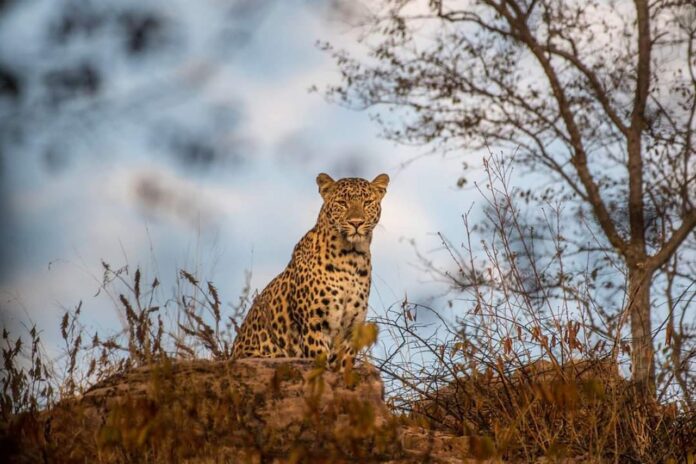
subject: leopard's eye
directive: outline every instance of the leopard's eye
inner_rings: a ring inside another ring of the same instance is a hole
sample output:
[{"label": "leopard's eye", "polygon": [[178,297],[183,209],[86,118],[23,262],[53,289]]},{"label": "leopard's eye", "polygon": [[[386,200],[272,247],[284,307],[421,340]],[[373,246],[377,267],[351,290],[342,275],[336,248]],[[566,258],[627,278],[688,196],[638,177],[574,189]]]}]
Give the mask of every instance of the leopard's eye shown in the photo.
[{"label": "leopard's eye", "polygon": [[347,206],[347,202],[343,200],[338,200],[336,203],[340,206],[346,208]]},{"label": "leopard's eye", "polygon": [[376,202],[373,200],[366,200],[364,203],[365,206],[371,206]]}]

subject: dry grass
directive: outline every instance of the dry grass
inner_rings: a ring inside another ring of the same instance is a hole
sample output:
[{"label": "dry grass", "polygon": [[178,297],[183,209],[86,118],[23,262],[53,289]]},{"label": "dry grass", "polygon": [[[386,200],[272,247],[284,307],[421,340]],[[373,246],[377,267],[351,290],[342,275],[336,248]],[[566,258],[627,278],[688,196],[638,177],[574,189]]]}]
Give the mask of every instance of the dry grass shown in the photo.
[{"label": "dry grass", "polygon": [[[202,381],[172,382],[172,369],[184,360],[209,359],[226,362],[236,331],[250,300],[248,282],[237,303],[226,308],[216,286],[184,270],[179,271],[176,295],[166,300],[159,296],[159,279],[105,264],[102,290],[113,297],[127,329],[104,337],[87,331],[80,321],[82,305],[64,314],[59,328],[64,342],[64,355],[55,362],[45,357],[38,328],[31,326],[24,338],[3,330],[3,365],[0,402],[0,447],[32,463],[53,457],[53,462],[284,462],[437,462],[436,453],[450,437],[466,437],[469,455],[478,459],[501,458],[513,463],[574,458],[582,462],[648,463],[656,462],[693,463],[696,459],[696,411],[688,391],[695,379],[688,360],[679,363],[677,382],[665,362],[658,399],[644,397],[627,378],[626,358],[631,345],[624,332],[625,319],[620,312],[601,328],[593,287],[568,276],[559,224],[549,213],[551,253],[540,260],[519,222],[510,191],[491,187],[506,174],[491,169],[488,218],[493,224],[478,250],[472,246],[474,233],[465,214],[463,251],[442,240],[454,263],[453,270],[427,269],[455,286],[459,294],[450,301],[451,308],[460,308],[453,320],[446,317],[447,308],[435,309],[405,301],[378,318],[381,349],[371,358],[387,385],[387,403],[394,418],[393,427],[375,427],[375,410],[355,399],[321,410],[324,370],[320,364],[304,380],[310,385],[303,428],[292,438],[270,432],[258,417],[259,408],[297,377],[296,371],[280,369],[268,383],[266,396],[243,396]],[[148,396],[122,397],[90,434],[72,434],[90,418],[78,401],[93,387],[149,368]],[[430,431],[415,435],[421,457],[405,454],[397,437],[396,428],[418,425]],[[54,414],[62,430],[46,430],[45,414]],[[343,378],[346,388],[356,388],[359,379],[350,373]],[[689,353],[687,333],[679,333],[681,354]],[[376,330],[366,330],[364,345],[374,342]],[[663,360],[675,357],[666,344]]]},{"label": "dry grass", "polygon": [[[525,328],[534,347],[554,346],[531,362],[534,351],[521,334],[513,343],[495,341],[493,332],[474,338],[453,330],[448,341],[424,336],[414,311],[426,311],[407,303],[380,322],[387,337],[398,332],[404,341],[397,354],[411,350],[404,362],[397,363],[398,356],[374,361],[390,384],[388,402],[395,416],[391,426],[376,428],[373,405],[355,400],[344,401],[329,409],[319,409],[324,369],[320,366],[306,377],[313,393],[306,397],[305,432],[299,431],[292,437],[273,432],[258,417],[259,409],[288,381],[297,380],[297,372],[281,368],[268,383],[268,394],[247,396],[219,390],[230,383],[211,384],[207,381],[173,382],[171,368],[187,358],[227,359],[237,319],[229,319],[222,329],[221,299],[213,284],[202,285],[192,274],[181,271],[176,321],[165,320],[151,298],[157,279],[142,292],[142,275],[137,269],[129,281],[125,270],[114,271],[105,264],[106,286],[125,282],[131,294],[117,293],[129,329],[102,340],[96,333],[87,337],[79,321],[82,306],[64,315],[60,328],[65,344],[65,360],[60,366],[43,359],[39,331],[32,327],[29,346],[4,332],[2,395],[2,447],[31,461],[51,456],[54,462],[246,462],[275,459],[279,462],[419,462],[401,448],[397,432],[410,424],[432,430],[419,446],[426,457],[442,446],[434,434],[468,437],[469,455],[479,459],[502,458],[513,463],[570,457],[589,462],[692,462],[696,452],[696,415],[682,403],[661,403],[641,397],[621,372],[615,358],[605,356],[612,350],[590,349],[574,324],[553,324]],[[147,396],[122,396],[91,434],[71,433],[84,427],[93,411],[77,400],[96,386],[111,383],[141,368],[148,368]],[[429,352],[430,362],[419,365],[415,353]],[[347,386],[354,389],[357,381],[351,376],[342,376]],[[59,428],[47,433],[47,423]],[[233,312],[241,318],[243,305]]]},{"label": "dry grass", "polygon": [[353,391],[327,386],[340,380],[340,376],[321,370],[305,386],[309,393],[303,396],[302,377],[313,369],[310,362],[244,361],[234,364],[222,361],[195,361],[173,363],[168,361],[129,371],[120,377],[101,384],[81,398],[61,402],[49,411],[39,414],[18,416],[11,422],[12,436],[5,443],[7,449],[23,449],[22,456],[30,458],[43,455],[52,462],[94,462],[117,463],[142,462],[166,463],[177,462],[230,462],[251,463],[276,461],[281,462],[378,462],[404,456],[395,437],[396,422],[376,421],[378,404],[369,385],[358,385]]},{"label": "dry grass", "polygon": [[[661,348],[657,359],[660,383],[657,398],[646,397],[629,379],[631,340],[626,327],[628,317],[621,305],[621,288],[608,295],[597,284],[593,268],[578,268],[577,256],[567,257],[561,202],[545,204],[542,227],[531,227],[524,224],[516,198],[521,198],[509,185],[512,170],[499,157],[486,161],[487,183],[479,189],[486,200],[485,216],[472,227],[468,213],[463,216],[465,238],[459,247],[440,237],[452,264],[444,268],[421,256],[425,272],[449,284],[454,291],[446,305],[434,308],[405,300],[377,320],[382,329],[382,353],[373,360],[383,374],[393,409],[442,431],[471,437],[473,455],[479,458],[495,457],[527,463],[539,459],[578,458],[584,462],[693,462],[696,457],[696,410],[686,385],[696,386],[696,374],[693,370],[694,346],[681,346],[677,362],[672,344],[659,345],[661,333],[657,332],[654,344]],[[616,264],[610,257],[595,264],[588,256],[588,263],[611,270]],[[691,329],[684,325],[680,340],[694,340]],[[682,380],[674,382],[676,371]]]},{"label": "dry grass", "polygon": [[696,417],[678,409],[676,404],[662,405],[642,397],[632,384],[618,374],[617,365],[611,361],[585,360],[556,365],[547,361],[537,362],[510,374],[488,371],[463,378],[431,393],[431,397],[413,403],[411,416],[422,417],[433,427],[455,434],[472,435],[487,443],[492,453],[513,461],[530,462],[540,457],[563,458],[581,458],[587,462],[685,462],[696,450]]}]

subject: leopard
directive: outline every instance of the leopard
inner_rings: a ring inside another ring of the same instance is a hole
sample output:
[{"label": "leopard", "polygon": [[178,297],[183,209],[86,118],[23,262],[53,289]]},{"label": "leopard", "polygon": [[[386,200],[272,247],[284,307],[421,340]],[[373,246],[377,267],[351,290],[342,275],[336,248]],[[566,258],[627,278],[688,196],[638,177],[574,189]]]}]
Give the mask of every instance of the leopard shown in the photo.
[{"label": "leopard", "polygon": [[289,264],[254,299],[248,313],[239,327],[232,348],[232,358],[299,358],[324,359],[332,368],[341,369],[355,361],[356,349],[351,340],[357,327],[365,322],[371,286],[372,265],[370,248],[374,230],[380,220],[382,203],[390,178],[383,172],[370,181],[363,178],[349,177],[335,180],[326,173],[320,173],[315,179],[323,201],[315,225],[295,244]]}]

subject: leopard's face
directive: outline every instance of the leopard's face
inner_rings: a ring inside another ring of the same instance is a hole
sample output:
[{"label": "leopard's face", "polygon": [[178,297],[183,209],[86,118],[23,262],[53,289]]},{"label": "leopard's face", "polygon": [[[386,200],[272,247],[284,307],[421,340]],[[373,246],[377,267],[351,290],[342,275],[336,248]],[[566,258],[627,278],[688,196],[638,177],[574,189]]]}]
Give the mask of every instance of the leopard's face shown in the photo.
[{"label": "leopard's face", "polygon": [[372,231],[379,221],[381,213],[381,201],[385,194],[389,179],[386,174],[379,175],[372,182],[359,178],[346,178],[335,181],[325,174],[320,174],[317,178],[317,182],[324,201],[322,212],[331,226],[348,242],[354,244],[370,240]]}]

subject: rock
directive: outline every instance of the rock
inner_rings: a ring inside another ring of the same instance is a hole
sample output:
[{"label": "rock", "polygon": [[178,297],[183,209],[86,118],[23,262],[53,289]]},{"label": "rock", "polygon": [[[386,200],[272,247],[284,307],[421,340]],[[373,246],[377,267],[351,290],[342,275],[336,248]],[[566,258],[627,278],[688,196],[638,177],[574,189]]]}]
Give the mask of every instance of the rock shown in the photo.
[{"label": "rock", "polygon": [[[593,452],[586,442],[600,442],[602,430],[611,430],[617,419],[614,408],[632,397],[628,382],[620,376],[617,364],[610,360],[572,359],[561,365],[544,360],[524,365],[512,372],[501,374],[490,370],[461,378],[427,392],[412,404],[411,418],[426,422],[431,429],[445,432],[446,436],[461,435],[469,437],[467,454],[483,459],[502,454],[507,459],[527,459],[531,456],[549,454],[556,460],[564,453],[575,456]],[[553,436],[555,442],[540,440],[540,436]]]},{"label": "rock", "polygon": [[32,457],[40,456],[47,462],[94,462],[111,463],[134,462],[236,463],[287,462],[460,462],[468,446],[462,439],[404,424],[402,419],[391,414],[383,400],[383,385],[378,373],[369,366],[359,367],[347,374],[327,371],[304,359],[245,359],[232,362],[204,360],[165,362],[132,370],[115,376],[93,387],[80,397],[62,401],[49,410],[33,415],[17,416],[0,431],[4,444],[15,450],[9,462],[35,462]]}]

